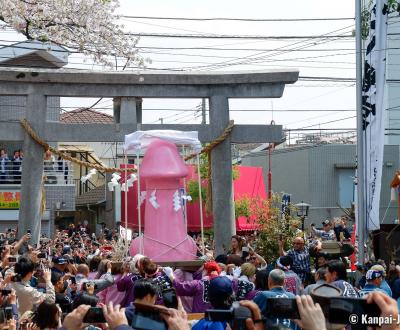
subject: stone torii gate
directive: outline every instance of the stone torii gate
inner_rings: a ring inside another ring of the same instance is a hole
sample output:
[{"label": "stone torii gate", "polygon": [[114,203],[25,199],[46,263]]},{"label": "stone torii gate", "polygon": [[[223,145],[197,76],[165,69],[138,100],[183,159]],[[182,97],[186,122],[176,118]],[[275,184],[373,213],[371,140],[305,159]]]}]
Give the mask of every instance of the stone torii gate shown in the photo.
[{"label": "stone torii gate", "polygon": [[[199,139],[203,142],[210,142],[220,135],[229,124],[229,98],[278,98],[282,96],[285,85],[295,83],[298,78],[298,71],[276,70],[251,72],[181,73],[172,72],[164,73],[144,72],[140,74],[134,73],[119,73],[24,68],[0,68],[0,95],[26,96],[26,119],[39,136],[45,141],[92,142],[116,142],[123,141],[125,135],[137,130],[167,129],[178,130],[194,130],[199,132]],[[214,230],[217,254],[222,253],[224,246],[230,246],[230,238],[235,232],[234,210],[232,184],[232,168],[231,143],[281,142],[283,137],[281,125],[236,125],[228,138],[222,143],[212,150],[211,157],[212,180],[213,184],[212,193],[214,216]],[[20,236],[31,228],[33,237],[37,237],[40,230],[40,215],[41,183],[43,171],[43,149],[31,139],[18,122],[0,122],[0,141],[24,141],[23,148],[25,155],[22,168],[21,202],[18,227]],[[114,124],[68,124],[46,121],[47,97],[105,97],[114,99]],[[141,102],[142,98],[209,98],[210,123],[198,125],[166,124],[142,124],[142,115]]]}]

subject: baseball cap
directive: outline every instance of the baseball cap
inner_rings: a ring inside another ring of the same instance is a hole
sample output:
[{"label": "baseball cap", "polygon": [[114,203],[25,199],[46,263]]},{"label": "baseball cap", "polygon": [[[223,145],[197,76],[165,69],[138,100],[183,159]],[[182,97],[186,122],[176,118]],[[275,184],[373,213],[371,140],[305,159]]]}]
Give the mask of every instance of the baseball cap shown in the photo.
[{"label": "baseball cap", "polygon": [[369,280],[373,280],[379,278],[381,278],[383,275],[384,274],[380,271],[375,270],[371,269],[367,271],[366,275],[366,279]]},{"label": "baseball cap", "polygon": [[325,225],[329,225],[330,224],[330,220],[327,219],[323,221],[322,224]]},{"label": "baseball cap", "polygon": [[52,260],[53,263],[58,264],[60,265],[65,264],[67,263],[66,259],[62,257],[54,257]]},{"label": "baseball cap", "polygon": [[230,279],[224,276],[218,276],[211,280],[209,286],[208,292],[210,297],[224,296],[228,296],[232,295],[233,291],[232,287],[232,283]]}]

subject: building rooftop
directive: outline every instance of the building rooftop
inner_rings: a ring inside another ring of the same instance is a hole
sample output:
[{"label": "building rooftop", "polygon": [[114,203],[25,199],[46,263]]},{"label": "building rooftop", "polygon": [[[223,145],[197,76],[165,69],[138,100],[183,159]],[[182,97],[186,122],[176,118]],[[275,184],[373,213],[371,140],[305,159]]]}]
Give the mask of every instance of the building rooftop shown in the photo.
[{"label": "building rooftop", "polygon": [[111,124],[115,122],[113,116],[103,113],[87,108],[80,108],[78,109],[62,113],[60,116],[60,121],[67,124],[85,124],[89,123],[100,124]]},{"label": "building rooftop", "polygon": [[68,59],[69,53],[67,49],[63,47],[47,42],[43,42],[31,40],[21,42],[6,46],[0,48],[0,66],[34,67],[43,68],[60,68],[68,64]]}]

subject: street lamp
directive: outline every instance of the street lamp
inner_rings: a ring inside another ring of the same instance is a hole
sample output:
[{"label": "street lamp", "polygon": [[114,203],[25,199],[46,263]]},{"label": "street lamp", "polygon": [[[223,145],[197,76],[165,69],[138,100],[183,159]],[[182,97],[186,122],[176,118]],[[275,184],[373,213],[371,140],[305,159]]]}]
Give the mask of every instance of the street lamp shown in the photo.
[{"label": "street lamp", "polygon": [[310,205],[301,201],[303,202],[299,203],[295,204],[295,205],[297,209],[297,215],[302,221],[302,231],[304,231],[304,221],[305,219],[308,215],[308,213]]}]

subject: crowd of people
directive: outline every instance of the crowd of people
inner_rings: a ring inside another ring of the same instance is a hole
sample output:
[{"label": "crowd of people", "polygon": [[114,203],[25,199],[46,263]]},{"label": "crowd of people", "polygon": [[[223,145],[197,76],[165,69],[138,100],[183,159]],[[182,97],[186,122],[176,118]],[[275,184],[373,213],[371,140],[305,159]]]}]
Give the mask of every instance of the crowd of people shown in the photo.
[{"label": "crowd of people", "polygon": [[[19,149],[13,152],[13,156],[9,156],[6,149],[0,149],[0,184],[21,184],[22,172],[22,164],[24,156],[23,151]],[[57,179],[54,175],[55,173],[59,173],[64,176],[64,180],[67,184],[69,169],[68,162],[64,161],[60,156],[56,159],[48,149],[44,154],[43,160],[44,162],[44,171],[46,175],[46,179],[45,183],[50,184],[57,183]]]},{"label": "crowd of people", "polygon": [[14,150],[13,156],[9,156],[6,149],[0,149],[0,184],[10,184],[8,183],[16,184],[21,184],[22,165],[22,161],[24,156],[22,150]]},{"label": "crowd of people", "polygon": [[[230,250],[224,254],[214,255],[211,242],[206,254],[202,255],[203,248],[199,240],[199,257],[204,263],[196,271],[160,266],[144,255],[127,256],[122,260],[115,260],[115,249],[121,239],[115,231],[104,228],[99,236],[89,232],[86,227],[72,225],[66,230],[57,231],[53,239],[42,238],[37,246],[30,246],[31,237],[30,232],[17,239],[17,233],[11,229],[0,235],[1,266],[0,329],[96,329],[126,330],[131,329],[242,329],[297,328],[322,330],[330,327],[322,308],[309,296],[325,285],[336,287],[342,297],[365,298],[379,307],[382,316],[398,315],[397,300],[400,296],[400,267],[392,262],[387,270],[383,262],[359,265],[354,277],[349,280],[347,267],[344,261],[321,251],[321,244],[308,245],[303,235],[294,238],[292,247],[285,251],[283,241],[279,242],[279,257],[275,260],[266,260],[257,251],[257,237],[254,233],[246,239],[238,235],[232,236]],[[270,298],[295,299],[299,315],[295,319],[270,315]],[[324,240],[333,226],[324,221],[322,231],[311,229]],[[386,329],[396,329],[397,325],[394,320]],[[344,235],[339,233],[339,239]]]}]

